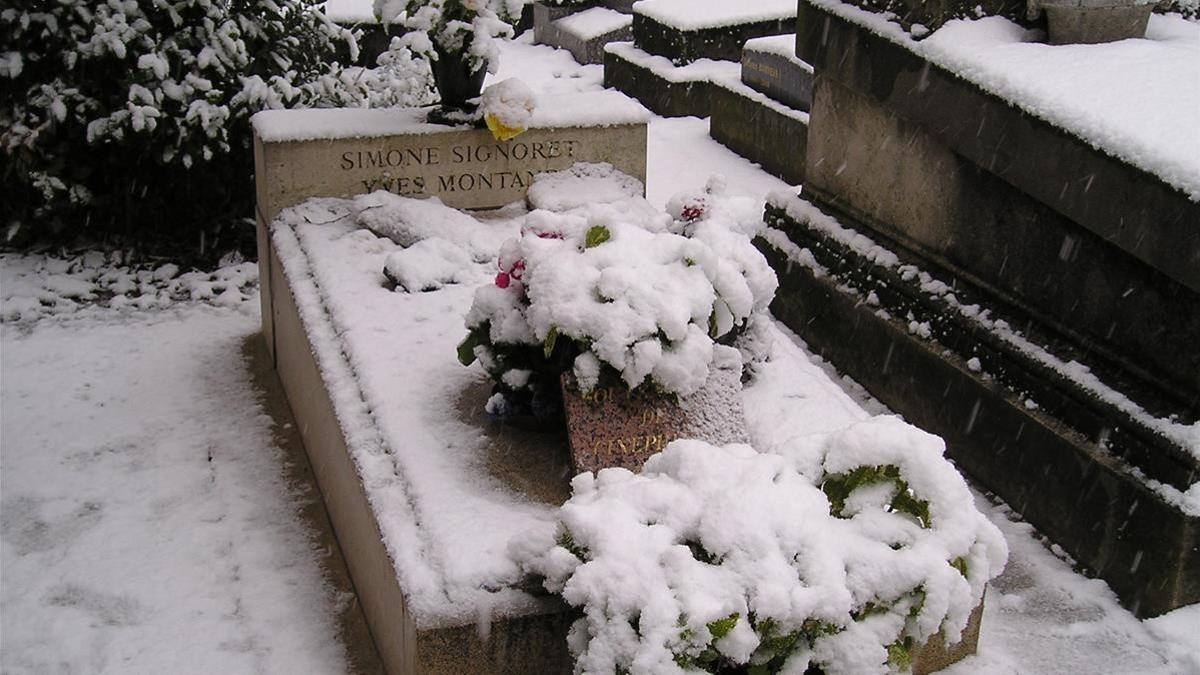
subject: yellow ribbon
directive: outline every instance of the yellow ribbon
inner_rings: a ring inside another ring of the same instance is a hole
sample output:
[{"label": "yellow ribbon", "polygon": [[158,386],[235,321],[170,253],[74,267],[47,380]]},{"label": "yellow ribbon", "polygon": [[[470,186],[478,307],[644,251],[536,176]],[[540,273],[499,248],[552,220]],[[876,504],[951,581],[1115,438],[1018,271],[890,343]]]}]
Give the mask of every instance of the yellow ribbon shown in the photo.
[{"label": "yellow ribbon", "polygon": [[500,141],[505,141],[515,137],[527,130],[523,127],[508,127],[502,122],[492,113],[485,114],[485,121],[487,126],[495,138]]}]

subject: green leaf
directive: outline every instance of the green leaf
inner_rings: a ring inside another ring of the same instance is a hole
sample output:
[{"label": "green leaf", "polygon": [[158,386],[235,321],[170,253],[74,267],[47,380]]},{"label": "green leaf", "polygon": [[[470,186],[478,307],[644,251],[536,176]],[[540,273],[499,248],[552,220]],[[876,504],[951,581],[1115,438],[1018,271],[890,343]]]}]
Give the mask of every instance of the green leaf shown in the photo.
[{"label": "green leaf", "polygon": [[734,628],[738,621],[740,615],[737,612],[725,618],[713,621],[707,624],[708,629],[712,635],[714,640],[719,640],[725,637]]},{"label": "green leaf", "polygon": [[931,525],[931,517],[929,511],[929,503],[924,500],[920,500],[913,496],[907,485],[904,481],[898,481],[899,490],[891,503],[892,509],[909,515],[916,519],[922,528],[928,529]]},{"label": "green leaf", "polygon": [[888,663],[898,670],[905,671],[910,670],[912,665],[911,642],[910,638],[901,639],[887,646],[888,658]]},{"label": "green leaf", "polygon": [[588,229],[585,239],[585,248],[591,248],[597,246],[610,240],[612,234],[607,227],[600,225],[596,225]]},{"label": "green leaf", "polygon": [[571,532],[564,526],[558,536],[556,540],[557,545],[565,549],[581,561],[588,561],[588,554],[587,550],[576,543]]},{"label": "green leaf", "polygon": [[932,525],[928,501],[919,499],[912,493],[907,484],[900,476],[899,469],[891,464],[882,467],[870,466],[859,467],[847,473],[830,475],[823,481],[821,488],[830,500],[832,516],[842,517],[846,499],[857,489],[870,484],[892,482],[897,490],[889,505],[893,511],[906,514],[914,518],[920,526],[927,529]]},{"label": "green leaf", "polygon": [[457,357],[460,363],[465,366],[471,365],[476,359],[474,351],[475,347],[485,343],[487,338],[487,331],[482,326],[471,330],[471,331],[457,347]]},{"label": "green leaf", "polygon": [[544,343],[544,357],[548,359],[550,358],[554,350],[558,336],[557,328],[552,326],[548,333]]},{"label": "green leaf", "polygon": [[966,579],[968,575],[968,568],[966,559],[963,557],[959,557],[949,563],[950,565],[959,572]]}]

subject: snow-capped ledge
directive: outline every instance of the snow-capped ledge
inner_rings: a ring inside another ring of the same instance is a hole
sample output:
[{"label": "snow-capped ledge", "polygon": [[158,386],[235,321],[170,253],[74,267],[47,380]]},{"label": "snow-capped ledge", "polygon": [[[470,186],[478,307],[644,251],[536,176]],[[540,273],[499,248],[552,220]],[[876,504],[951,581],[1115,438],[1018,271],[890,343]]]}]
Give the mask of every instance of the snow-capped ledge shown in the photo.
[{"label": "snow-capped ledge", "polygon": [[[262,142],[273,143],[293,141],[375,138],[397,135],[444,133],[453,128],[425,122],[429,108],[409,109],[318,109],[261,111],[253,116],[252,123],[255,134]],[[538,103],[528,128],[533,129],[576,127],[600,127],[647,123],[651,114],[634,99],[614,90],[588,91],[553,96],[543,95],[538,97]]]},{"label": "snow-capped ledge", "polygon": [[1037,30],[1028,30],[999,15],[975,20],[955,19],[919,42],[888,15],[871,12],[836,0],[805,0],[812,5],[862,27],[884,39],[901,46],[1032,115],[1082,139],[1086,144],[1154,175],[1195,201],[1200,201],[1200,134],[1196,133],[1194,111],[1200,109],[1200,25],[1175,15],[1152,15],[1145,38],[1094,45],[1044,45]]}]

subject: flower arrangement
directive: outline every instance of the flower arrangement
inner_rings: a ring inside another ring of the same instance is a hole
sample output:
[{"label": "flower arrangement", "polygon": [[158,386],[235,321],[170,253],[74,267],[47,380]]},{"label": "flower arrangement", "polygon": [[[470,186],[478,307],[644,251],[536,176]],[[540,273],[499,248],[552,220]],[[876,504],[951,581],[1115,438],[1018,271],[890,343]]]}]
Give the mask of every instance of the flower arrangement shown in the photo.
[{"label": "flower arrangement", "polygon": [[496,413],[554,411],[562,372],[571,370],[581,390],[590,390],[604,377],[622,382],[629,388],[649,387],[668,394],[687,395],[704,385],[717,344],[729,344],[765,311],[777,286],[775,275],[742,228],[733,210],[746,205],[720,197],[720,185],[715,183],[701,193],[676,197],[668,214],[646,209],[581,208],[559,213],[536,209],[527,218],[520,237],[506,242],[501,248],[494,283],[477,290],[466,320],[469,335],[459,347],[459,360],[468,365],[478,359],[497,384],[489,410]]},{"label": "flower arrangement", "polygon": [[559,509],[559,533],[517,542],[512,551],[526,572],[544,580],[546,588],[583,612],[568,635],[579,673],[644,672],[667,673],[699,672],[800,673],[815,665],[827,673],[876,673],[910,668],[914,650],[941,631],[949,643],[957,642],[983,595],[985,584],[1002,570],[1008,551],[999,530],[977,511],[965,482],[942,456],[943,442],[893,417],[877,417],[830,436],[813,458],[762,454],[743,444],[718,447],[699,441],[678,440],[647,461],[640,475],[619,468],[581,474],[572,482],[573,497]]}]

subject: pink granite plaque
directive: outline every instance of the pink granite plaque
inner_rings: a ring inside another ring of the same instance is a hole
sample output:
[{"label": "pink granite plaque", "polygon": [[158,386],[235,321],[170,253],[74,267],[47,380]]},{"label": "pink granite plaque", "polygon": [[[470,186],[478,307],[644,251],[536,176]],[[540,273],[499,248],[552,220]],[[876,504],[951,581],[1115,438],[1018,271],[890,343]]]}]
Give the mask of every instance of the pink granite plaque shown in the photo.
[{"label": "pink granite plaque", "polygon": [[677,398],[640,391],[632,392],[620,382],[603,382],[589,392],[580,392],[570,372],[563,374],[562,385],[572,462],[577,473],[617,466],[638,472],[647,458],[665,448],[671,441],[682,438],[694,438],[716,444],[745,443],[749,441],[741,398],[740,368],[713,368],[704,386],[692,395]]}]

